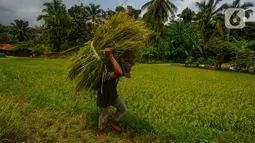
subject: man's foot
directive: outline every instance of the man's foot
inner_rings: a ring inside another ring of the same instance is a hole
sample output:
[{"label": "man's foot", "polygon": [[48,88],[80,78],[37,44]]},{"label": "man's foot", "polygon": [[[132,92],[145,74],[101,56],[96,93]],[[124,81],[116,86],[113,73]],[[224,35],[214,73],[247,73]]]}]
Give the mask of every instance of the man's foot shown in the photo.
[{"label": "man's foot", "polygon": [[98,132],[97,130],[97,136],[101,139],[106,139],[107,137],[105,133],[99,130]]},{"label": "man's foot", "polygon": [[115,124],[114,122],[110,121],[109,122],[109,126],[115,130],[116,132],[121,133],[121,131],[120,127]]}]

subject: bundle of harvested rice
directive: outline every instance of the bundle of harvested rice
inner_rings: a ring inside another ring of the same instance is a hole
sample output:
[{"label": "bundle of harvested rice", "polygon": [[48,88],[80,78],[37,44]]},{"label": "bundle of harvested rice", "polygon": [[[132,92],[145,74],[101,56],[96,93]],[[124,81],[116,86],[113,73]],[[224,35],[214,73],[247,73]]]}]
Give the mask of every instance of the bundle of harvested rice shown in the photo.
[{"label": "bundle of harvested rice", "polygon": [[103,78],[106,71],[106,64],[108,61],[107,57],[103,53],[104,48],[109,47],[112,51],[117,61],[121,64],[128,61],[131,65],[135,64],[137,54],[139,49],[145,45],[148,35],[148,30],[145,25],[144,21],[135,20],[128,16],[127,13],[121,12],[111,17],[108,22],[99,26],[96,31],[92,40],[85,44],[85,47],[81,48],[78,54],[74,56],[71,60],[70,69],[68,77],[72,80],[74,80],[78,83],[76,87],[77,91],[84,90],[97,90],[97,85],[101,80]]}]

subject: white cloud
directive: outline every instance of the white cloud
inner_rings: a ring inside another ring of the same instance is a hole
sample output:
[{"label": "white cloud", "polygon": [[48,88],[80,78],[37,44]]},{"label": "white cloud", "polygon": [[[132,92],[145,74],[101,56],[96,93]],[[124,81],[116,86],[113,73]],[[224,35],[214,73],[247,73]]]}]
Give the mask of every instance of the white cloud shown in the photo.
[{"label": "white cloud", "polygon": [[178,8],[177,14],[179,14],[185,9],[188,7],[193,10],[195,9],[195,3],[201,0],[184,0],[182,3],[181,1],[176,3],[176,4]]}]

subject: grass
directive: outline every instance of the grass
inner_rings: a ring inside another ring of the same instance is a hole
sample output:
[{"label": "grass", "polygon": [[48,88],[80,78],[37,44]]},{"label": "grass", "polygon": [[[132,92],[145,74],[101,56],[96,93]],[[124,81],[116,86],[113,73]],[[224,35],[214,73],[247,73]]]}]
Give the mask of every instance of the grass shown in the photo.
[{"label": "grass", "polygon": [[[119,84],[118,89],[119,94],[126,104],[128,112],[122,119],[120,124],[124,131],[121,135],[117,135],[109,129],[108,132],[109,137],[105,142],[220,142],[255,142],[255,91],[254,87],[255,81],[255,76],[250,74],[227,72],[213,71],[209,70],[179,67],[173,67],[165,65],[154,65],[138,64],[132,70],[132,79],[126,79],[123,78]],[[79,93],[75,93],[75,84],[67,80],[67,60],[61,59],[42,59],[20,58],[5,58],[0,60],[0,139],[12,142],[94,142],[100,141],[95,135],[97,125],[98,109],[95,102],[96,93],[87,92]],[[111,115],[115,111],[111,108]]]}]

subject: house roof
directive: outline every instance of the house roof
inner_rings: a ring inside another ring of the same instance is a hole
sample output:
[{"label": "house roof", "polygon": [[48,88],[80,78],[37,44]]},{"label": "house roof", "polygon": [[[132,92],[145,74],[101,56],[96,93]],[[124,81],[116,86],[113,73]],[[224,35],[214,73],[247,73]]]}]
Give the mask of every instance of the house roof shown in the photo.
[{"label": "house roof", "polygon": [[8,51],[12,51],[15,47],[13,45],[7,44],[0,44],[0,50]]}]

